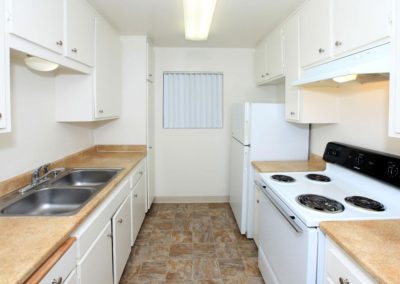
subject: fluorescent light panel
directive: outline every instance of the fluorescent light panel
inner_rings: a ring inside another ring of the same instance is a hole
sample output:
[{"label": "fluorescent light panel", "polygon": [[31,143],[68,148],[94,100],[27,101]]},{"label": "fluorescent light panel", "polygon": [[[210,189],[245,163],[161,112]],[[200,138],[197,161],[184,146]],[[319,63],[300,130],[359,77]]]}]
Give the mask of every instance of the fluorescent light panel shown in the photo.
[{"label": "fluorescent light panel", "polygon": [[356,80],[357,78],[357,74],[350,74],[348,75],[340,76],[332,78],[334,79],[332,80],[338,83],[343,83]]},{"label": "fluorescent light panel", "polygon": [[217,0],[183,0],[184,8],[185,34],[185,38],[188,40],[207,40],[208,36]]}]

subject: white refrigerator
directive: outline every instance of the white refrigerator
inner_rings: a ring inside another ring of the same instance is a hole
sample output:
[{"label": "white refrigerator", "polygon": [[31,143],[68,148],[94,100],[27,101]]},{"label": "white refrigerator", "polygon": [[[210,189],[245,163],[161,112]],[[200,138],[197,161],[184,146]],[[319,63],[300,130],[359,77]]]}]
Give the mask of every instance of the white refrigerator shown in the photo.
[{"label": "white refrigerator", "polygon": [[250,161],[298,160],[307,160],[309,152],[309,124],[297,124],[286,122],[285,117],[285,106],[281,104],[253,103],[246,103],[234,105],[232,109],[232,130],[230,160],[230,190],[229,194],[230,204],[236,220],[242,234],[246,234],[248,238],[253,238],[253,218],[254,190],[253,181],[254,171]]}]

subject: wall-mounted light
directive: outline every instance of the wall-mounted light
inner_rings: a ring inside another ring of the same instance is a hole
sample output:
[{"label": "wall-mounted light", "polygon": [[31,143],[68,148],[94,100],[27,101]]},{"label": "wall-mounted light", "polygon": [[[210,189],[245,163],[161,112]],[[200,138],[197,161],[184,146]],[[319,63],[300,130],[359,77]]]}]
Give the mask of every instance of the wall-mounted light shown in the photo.
[{"label": "wall-mounted light", "polygon": [[348,75],[340,76],[332,78],[334,79],[332,80],[338,83],[343,83],[356,80],[357,78],[357,74],[350,74]]},{"label": "wall-mounted light", "polygon": [[49,72],[54,70],[58,68],[59,66],[59,64],[52,62],[46,60],[41,58],[29,55],[26,56],[24,60],[25,64],[30,68],[37,71],[44,72]]},{"label": "wall-mounted light", "polygon": [[216,6],[217,0],[183,0],[184,11],[185,33],[185,38],[188,40],[207,40],[209,32],[213,17],[214,11]]}]

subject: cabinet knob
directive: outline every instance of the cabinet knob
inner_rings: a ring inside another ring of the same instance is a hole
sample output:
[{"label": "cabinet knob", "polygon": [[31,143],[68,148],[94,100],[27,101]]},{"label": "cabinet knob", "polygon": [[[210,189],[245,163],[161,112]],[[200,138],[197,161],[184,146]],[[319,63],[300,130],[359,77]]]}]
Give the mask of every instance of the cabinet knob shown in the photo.
[{"label": "cabinet knob", "polygon": [[118,223],[123,223],[123,219],[121,217],[118,221]]},{"label": "cabinet knob", "polygon": [[60,40],[55,43],[59,46],[63,46],[63,42],[64,41]]},{"label": "cabinet knob", "polygon": [[295,115],[295,112],[290,112],[290,115]]},{"label": "cabinet knob", "polygon": [[147,76],[151,77],[154,75],[150,74]]},{"label": "cabinet knob", "polygon": [[138,194],[134,194],[134,197],[137,198],[138,196]]},{"label": "cabinet knob", "polygon": [[325,49],[321,48],[319,48],[318,52],[321,54],[325,52]]},{"label": "cabinet knob", "polygon": [[347,279],[345,279],[341,277],[339,277],[339,283],[342,284],[350,284],[349,280]]},{"label": "cabinet knob", "polygon": [[0,120],[2,117],[2,113],[0,113]]},{"label": "cabinet knob", "polygon": [[74,48],[70,50],[74,53],[77,53],[78,52],[77,48]]},{"label": "cabinet knob", "polygon": [[336,41],[335,44],[336,47],[340,47],[342,44],[342,42],[340,41]]},{"label": "cabinet knob", "polygon": [[255,201],[258,203],[260,203],[260,201],[258,200]]},{"label": "cabinet knob", "polygon": [[55,277],[52,281],[51,284],[61,284],[63,279],[62,277],[58,277],[57,280]]},{"label": "cabinet knob", "polygon": [[99,113],[103,114],[101,113],[105,112],[101,109],[100,111],[99,109]]},{"label": "cabinet knob", "polygon": [[108,236],[106,237],[112,238],[113,236],[111,233],[106,235]]},{"label": "cabinet knob", "polygon": [[263,78],[266,76],[263,74],[260,76]]}]

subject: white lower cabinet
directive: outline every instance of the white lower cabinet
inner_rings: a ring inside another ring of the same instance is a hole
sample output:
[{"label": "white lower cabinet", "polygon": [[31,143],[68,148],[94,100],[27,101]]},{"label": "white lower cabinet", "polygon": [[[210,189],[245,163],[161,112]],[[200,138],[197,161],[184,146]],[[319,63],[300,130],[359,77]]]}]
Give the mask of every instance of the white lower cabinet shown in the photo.
[{"label": "white lower cabinet", "polygon": [[126,264],[130,254],[131,248],[131,199],[129,195],[112,218],[113,240],[113,252],[114,274],[114,283],[118,283],[121,277]]},{"label": "white lower cabinet", "polygon": [[350,257],[330,239],[328,238],[326,243],[325,260],[325,268],[324,283],[329,284],[339,283],[348,284],[372,284],[377,282]]},{"label": "white lower cabinet", "polygon": [[146,181],[144,173],[143,171],[141,175],[139,171],[140,178],[135,185],[131,194],[132,202],[132,225],[131,242],[132,246],[135,241],[142,224],[145,217],[146,203]]},{"label": "white lower cabinet", "polygon": [[75,283],[77,282],[67,282],[68,278],[72,278],[71,274],[75,271],[76,267],[76,258],[77,246],[75,242],[64,254],[58,261],[45,276],[40,282],[41,284],[56,283]]},{"label": "white lower cabinet", "polygon": [[259,222],[260,206],[261,190],[258,186],[255,185],[254,188],[254,212],[254,230],[253,237],[255,244],[256,242],[257,247],[259,247]]},{"label": "white lower cabinet", "polygon": [[78,280],[77,276],[77,272],[76,269],[74,269],[63,283],[64,284],[76,284]]},{"label": "white lower cabinet", "polygon": [[108,284],[113,283],[112,258],[112,241],[111,222],[108,222],[90,248],[86,255],[82,258],[78,264],[79,278],[79,283],[86,284],[94,283],[99,284]]}]

